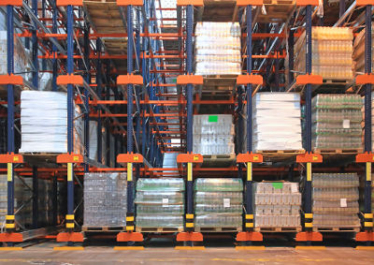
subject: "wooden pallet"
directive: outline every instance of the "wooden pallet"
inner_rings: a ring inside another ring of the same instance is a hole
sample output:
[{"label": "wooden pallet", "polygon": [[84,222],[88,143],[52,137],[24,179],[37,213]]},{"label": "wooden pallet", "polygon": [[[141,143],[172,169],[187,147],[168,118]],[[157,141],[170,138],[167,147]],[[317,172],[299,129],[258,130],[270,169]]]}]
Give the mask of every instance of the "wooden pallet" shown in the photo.
[{"label": "wooden pallet", "polygon": [[344,149],[332,149],[327,148],[319,149],[315,148],[317,149],[313,149],[313,152],[317,154],[328,155],[354,155],[359,154],[363,152],[363,148]]},{"label": "wooden pallet", "polygon": [[358,227],[313,227],[313,231],[316,232],[357,232],[355,233],[360,232],[360,228]]},{"label": "wooden pallet", "polygon": [[300,150],[257,150],[256,153],[261,154],[263,155],[264,161],[275,160],[280,160],[278,161],[285,160],[295,157],[300,154],[304,154],[306,150],[302,149]]},{"label": "wooden pallet", "polygon": [[300,227],[268,227],[270,228],[264,227],[257,227],[253,230],[257,232],[272,233],[296,233],[301,231],[303,229]]},{"label": "wooden pallet", "polygon": [[204,0],[204,6],[196,9],[195,14],[196,21],[214,21],[223,22],[238,21],[239,17],[237,15],[238,8],[235,0]]},{"label": "wooden pallet", "polygon": [[112,232],[123,231],[127,228],[120,226],[112,226],[114,227],[108,226],[99,227],[93,226],[83,226],[82,229],[83,232]]},{"label": "wooden pallet", "polygon": [[145,233],[170,233],[183,232],[183,227],[175,228],[166,228],[160,227],[148,228],[136,227],[136,232]]},{"label": "wooden pallet", "polygon": [[263,14],[261,10],[260,12],[257,21],[260,23],[274,23],[285,22],[289,20],[291,16],[291,14],[295,11],[296,7],[296,1],[294,0],[264,0],[264,6],[267,14]]},{"label": "wooden pallet", "polygon": [[204,84],[203,82],[204,87],[231,87],[231,89],[235,89],[234,87],[236,83],[236,80],[238,75],[208,75],[204,76]]},{"label": "wooden pallet", "polygon": [[195,230],[196,232],[207,233],[213,233],[234,232],[240,232],[242,231],[242,227],[196,227]]},{"label": "wooden pallet", "polygon": [[235,154],[230,154],[232,155],[203,155],[203,162],[202,166],[205,167],[212,167],[210,166],[219,167],[226,167],[234,164],[236,160],[236,158]]}]

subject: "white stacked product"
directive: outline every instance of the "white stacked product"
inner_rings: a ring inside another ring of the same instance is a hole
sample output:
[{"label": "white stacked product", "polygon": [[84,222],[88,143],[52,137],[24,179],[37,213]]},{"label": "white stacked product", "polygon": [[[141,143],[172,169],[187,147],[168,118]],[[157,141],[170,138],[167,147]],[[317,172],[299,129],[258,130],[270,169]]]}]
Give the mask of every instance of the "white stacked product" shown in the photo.
[{"label": "white stacked product", "polygon": [[237,178],[200,178],[195,181],[195,193],[194,197],[195,211],[195,227],[198,229],[210,228],[214,232],[215,229],[228,228],[233,229],[237,231],[241,230],[242,226],[243,188],[243,183],[241,179]]},{"label": "white stacked product", "polygon": [[127,190],[126,173],[86,173],[84,176],[84,227],[124,227],[126,224],[127,200]]},{"label": "white stacked product", "polygon": [[299,191],[298,183],[284,182],[262,182],[260,183],[255,183],[254,188],[254,197],[255,227],[260,228],[294,228],[296,230],[301,228],[300,214],[301,200],[301,194]]},{"label": "white stacked product", "polygon": [[[60,92],[30,91],[22,91],[21,96],[21,126],[22,140],[20,153],[45,152],[46,153],[67,153],[67,97],[66,93]],[[74,133],[74,153],[83,153],[83,134],[84,128],[82,118],[76,118],[80,116],[79,107],[75,108]]]},{"label": "white stacked product", "polygon": [[235,150],[235,146],[234,141],[235,132],[232,115],[194,115],[193,120],[193,152],[204,155],[229,155],[234,154]]},{"label": "white stacked product", "polygon": [[[353,79],[353,33],[350,28],[340,27],[312,27],[312,74],[322,76],[323,79],[344,80],[349,80]],[[305,31],[294,45],[295,56],[294,69],[297,73],[301,74],[306,72],[305,65],[306,55],[306,36]]]},{"label": "white stacked product", "polygon": [[312,186],[313,184],[313,227],[320,228],[351,228],[360,227],[360,220],[358,215],[359,211],[359,179],[356,173],[315,173],[313,176]]},{"label": "white stacked product", "polygon": [[362,148],[362,130],[361,126],[362,118],[361,110],[362,106],[362,100],[360,95],[338,94],[320,94],[312,99],[312,146],[316,149],[357,149]]},{"label": "white stacked product", "polygon": [[[257,93],[253,98],[253,150],[256,152],[262,150],[302,150],[302,144],[301,126],[300,95],[297,93],[274,93],[267,92],[263,93]],[[244,146],[244,150],[247,150],[246,138],[245,137]]]},{"label": "white stacked product", "polygon": [[135,202],[136,206],[136,216],[135,220],[137,228],[143,229],[156,228],[165,228],[182,230],[184,223],[184,193],[185,187],[183,179],[179,178],[169,178],[151,179],[141,178],[137,181]]},{"label": "white stacked product", "polygon": [[[356,75],[362,74],[365,73],[365,29],[363,29],[356,37],[354,41],[354,48],[353,57],[355,61],[355,67]],[[371,67],[372,65],[371,71],[373,74],[374,70],[374,23],[372,23],[372,35],[371,33],[372,39],[372,44],[371,48],[372,62]]]},{"label": "white stacked product", "polygon": [[239,75],[241,72],[241,55],[240,36],[241,32],[239,23],[225,22],[198,22],[196,26],[195,35],[195,58],[196,64],[195,75]]}]

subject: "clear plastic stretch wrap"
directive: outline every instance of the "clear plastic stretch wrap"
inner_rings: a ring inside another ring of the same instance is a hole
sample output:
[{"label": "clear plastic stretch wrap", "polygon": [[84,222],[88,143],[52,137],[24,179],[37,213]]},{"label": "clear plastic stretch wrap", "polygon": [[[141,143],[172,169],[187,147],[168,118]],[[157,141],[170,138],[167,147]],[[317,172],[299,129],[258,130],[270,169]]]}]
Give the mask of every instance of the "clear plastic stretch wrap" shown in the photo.
[{"label": "clear plastic stretch wrap", "polygon": [[89,227],[102,227],[106,226],[111,227],[122,227],[126,225],[127,197],[127,190],[126,173],[86,173],[84,176],[84,226]]},{"label": "clear plastic stretch wrap", "polygon": [[161,178],[157,179],[145,178],[141,178],[137,181],[135,202],[136,206],[136,217],[135,219],[137,228],[171,228],[182,229],[184,224],[184,195],[185,185],[183,179],[179,178]]},{"label": "clear plastic stretch wrap", "polygon": [[[353,34],[352,29],[345,27],[313,27],[312,32],[312,74],[321,76],[325,79],[345,80],[349,80],[353,79]],[[305,31],[295,44],[294,49],[295,54],[294,65],[294,70],[298,73],[305,73],[305,61],[306,47],[305,43],[306,39]]]},{"label": "clear plastic stretch wrap", "polygon": [[361,110],[363,103],[360,95],[342,94],[320,94],[312,99],[312,146],[317,149],[347,149],[362,148],[362,131],[361,127],[362,117]]},{"label": "clear plastic stretch wrap", "polygon": [[233,121],[233,115],[194,115],[193,122],[193,152],[204,155],[229,155],[234,154],[235,150],[235,146],[234,142],[235,132]]},{"label": "clear plastic stretch wrap", "polygon": [[[34,152],[53,153],[67,153],[67,97],[66,93],[60,92],[30,91],[21,91],[21,126],[22,140],[20,153],[30,153]],[[74,132],[74,153],[83,153],[83,136],[84,128],[82,119],[77,117],[81,115],[80,110],[77,106],[75,109]]]},{"label": "clear plastic stretch wrap", "polygon": [[195,181],[194,187],[195,193],[194,199],[195,207],[195,224],[196,228],[241,228],[242,224],[243,186],[242,180],[237,178],[200,178]]},{"label": "clear plastic stretch wrap", "polygon": [[[365,73],[365,29],[364,29],[355,37],[354,44],[354,48],[353,57],[355,61],[355,67],[356,75]],[[372,62],[374,62],[374,21],[372,24],[372,46],[371,48]],[[374,70],[374,63],[372,63],[371,73],[372,72],[373,74]]]},{"label": "clear plastic stretch wrap", "polygon": [[255,227],[262,228],[285,228],[289,227],[296,228],[301,228],[300,212],[301,202],[301,194],[299,191],[299,187],[298,183],[286,182],[263,182],[254,184],[254,201],[255,223]]},{"label": "clear plastic stretch wrap", "polygon": [[356,227],[360,227],[360,221],[358,216],[359,210],[359,179],[356,173],[314,173],[312,182],[313,188],[313,226],[319,228],[333,228]]},{"label": "clear plastic stretch wrap", "polygon": [[195,69],[195,75],[239,75],[241,72],[241,55],[240,34],[241,32],[239,23],[225,22],[198,22],[195,31],[195,60],[196,64]]},{"label": "clear plastic stretch wrap", "polygon": [[[253,151],[268,150],[302,150],[301,122],[300,99],[299,93],[281,93],[265,92],[263,93],[258,93],[252,98],[253,106],[253,111],[252,115],[253,125]],[[243,143],[243,150],[247,150],[246,137]],[[245,130],[244,135],[246,135],[246,125]],[[245,117],[246,115],[246,107],[245,109]]]}]

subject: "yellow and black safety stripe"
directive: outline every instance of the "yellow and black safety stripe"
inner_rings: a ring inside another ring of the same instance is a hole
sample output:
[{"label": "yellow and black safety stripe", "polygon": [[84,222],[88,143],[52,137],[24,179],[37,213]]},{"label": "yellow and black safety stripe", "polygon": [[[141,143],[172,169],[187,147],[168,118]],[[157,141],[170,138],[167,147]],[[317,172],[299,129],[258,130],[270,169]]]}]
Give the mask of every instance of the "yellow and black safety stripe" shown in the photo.
[{"label": "yellow and black safety stripe", "polygon": [[367,228],[373,228],[373,213],[364,213],[364,227]]},{"label": "yellow and black safety stripe", "polygon": [[134,213],[127,213],[126,218],[126,231],[130,231],[130,232],[135,230],[135,226],[134,221],[135,221],[135,217]]},{"label": "yellow and black safety stripe", "polygon": [[254,227],[253,218],[254,220],[254,215],[252,214],[246,214],[245,217],[245,226],[246,230],[250,230]]},{"label": "yellow and black safety stripe", "polygon": [[6,229],[11,230],[15,229],[15,215],[6,215],[5,217],[6,221],[5,226]]},{"label": "yellow and black safety stripe", "polygon": [[304,214],[305,220],[305,228],[313,228],[313,213],[306,213]]},{"label": "yellow and black safety stripe", "polygon": [[186,218],[186,224],[185,226],[187,231],[193,231],[194,227],[194,214],[187,213],[185,216]]},{"label": "yellow and black safety stripe", "polygon": [[75,224],[74,221],[75,217],[74,214],[67,214],[65,218],[66,218],[66,228],[70,229],[74,229],[75,228]]}]

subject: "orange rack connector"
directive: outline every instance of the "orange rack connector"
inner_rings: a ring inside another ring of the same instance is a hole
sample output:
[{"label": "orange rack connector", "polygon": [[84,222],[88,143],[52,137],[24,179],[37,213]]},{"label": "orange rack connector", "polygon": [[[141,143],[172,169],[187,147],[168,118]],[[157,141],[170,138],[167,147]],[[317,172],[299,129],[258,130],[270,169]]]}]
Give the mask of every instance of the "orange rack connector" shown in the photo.
[{"label": "orange rack connector", "polygon": [[301,154],[297,155],[296,160],[297,163],[321,163],[323,162],[323,158],[322,155],[318,154],[310,153],[304,153],[306,154]]},{"label": "orange rack connector", "polygon": [[250,5],[255,6],[262,6],[263,4],[263,0],[236,0],[236,5],[239,6],[246,6]]},{"label": "orange rack connector", "polygon": [[84,83],[83,78],[82,76],[78,75],[69,74],[67,75],[62,75],[58,76],[56,81],[57,85],[70,85],[68,84],[74,85],[78,85],[83,86]]},{"label": "orange rack connector", "polygon": [[82,155],[78,154],[73,154],[74,153],[70,154],[62,154],[58,155],[56,159],[57,163],[63,164],[68,163],[84,163],[84,157]]},{"label": "orange rack connector", "polygon": [[5,6],[9,5],[14,6],[21,6],[23,5],[23,1],[21,0],[0,0],[0,6]]},{"label": "orange rack connector", "polygon": [[23,85],[23,80],[22,76],[16,75],[10,74],[12,75],[0,75],[0,85]]},{"label": "orange rack connector", "polygon": [[[361,75],[358,75],[356,78],[356,83],[357,85],[374,84],[374,75],[372,74],[365,74]],[[373,4],[374,6],[374,3]]]},{"label": "orange rack connector", "polygon": [[121,232],[117,234],[117,242],[142,242],[144,239],[142,234],[138,232]]},{"label": "orange rack connector", "polygon": [[140,154],[128,153],[124,153],[126,154],[119,154],[117,157],[117,162],[120,163],[143,163],[144,161],[144,159],[142,155]]},{"label": "orange rack connector", "polygon": [[58,242],[82,242],[84,241],[84,237],[82,233],[78,232],[62,232],[58,234],[56,240]]},{"label": "orange rack connector", "polygon": [[66,6],[70,5],[75,6],[83,6],[83,0],[57,0],[56,3],[57,6]]},{"label": "orange rack connector", "polygon": [[319,0],[296,0],[296,6],[307,6],[309,5],[314,6],[318,6],[319,4]]},{"label": "orange rack connector", "polygon": [[181,232],[177,234],[176,238],[177,242],[203,242],[203,235],[199,232]]},{"label": "orange rack connector", "polygon": [[14,243],[23,242],[23,235],[21,233],[17,233],[11,232],[12,233],[5,232],[4,233],[0,233],[0,242],[8,243],[9,242]]},{"label": "orange rack connector", "polygon": [[323,80],[322,76],[316,75],[308,74],[306,75],[298,75],[296,78],[296,84],[299,85],[305,85],[309,84],[314,85],[319,85],[323,84]]},{"label": "orange rack connector", "polygon": [[24,160],[22,155],[18,154],[10,153],[12,154],[1,154],[0,157],[0,164],[15,163],[24,163]]},{"label": "orange rack connector", "polygon": [[321,233],[317,232],[300,232],[296,234],[296,241],[299,242],[309,242],[307,241],[314,242],[321,242],[323,241],[323,237]]},{"label": "orange rack connector", "polygon": [[117,0],[116,2],[117,6],[130,6],[128,5],[137,6],[143,6],[143,0]]},{"label": "orange rack connector", "polygon": [[203,83],[203,77],[201,76],[189,74],[185,75],[179,75],[177,78],[177,85],[185,85],[189,84],[194,85],[202,85]]},{"label": "orange rack connector", "polygon": [[364,152],[366,153],[356,155],[356,163],[361,163],[374,162],[374,154],[370,152]]},{"label": "orange rack connector", "polygon": [[241,242],[261,242],[263,241],[263,237],[262,233],[258,232],[250,231],[246,231],[248,232],[239,232],[236,237],[236,241]]},{"label": "orange rack connector", "polygon": [[263,77],[260,75],[256,75],[250,74],[252,75],[246,74],[248,75],[240,75],[237,77],[236,84],[239,85],[245,85],[249,84],[258,85],[262,85],[263,83]]},{"label": "orange rack connector", "polygon": [[128,75],[119,75],[117,78],[117,84],[120,85],[143,85],[143,77],[140,75],[126,74]]},{"label": "orange rack connector", "polygon": [[204,6],[204,1],[202,0],[177,0],[177,6],[186,6],[190,5],[195,6]]},{"label": "orange rack connector", "polygon": [[356,236],[355,240],[358,242],[374,242],[374,232],[372,231],[366,231],[364,232],[360,232],[356,234]]},{"label": "orange rack connector", "polygon": [[246,163],[250,162],[255,163],[262,163],[263,161],[263,156],[261,154],[247,153],[249,152],[242,154],[238,154],[237,159],[236,158],[237,163]]},{"label": "orange rack connector", "polygon": [[356,0],[356,6],[365,6],[369,5],[374,6],[374,0]]},{"label": "orange rack connector", "polygon": [[186,154],[179,154],[177,157],[177,163],[203,163],[203,156],[200,154],[188,153]]}]

